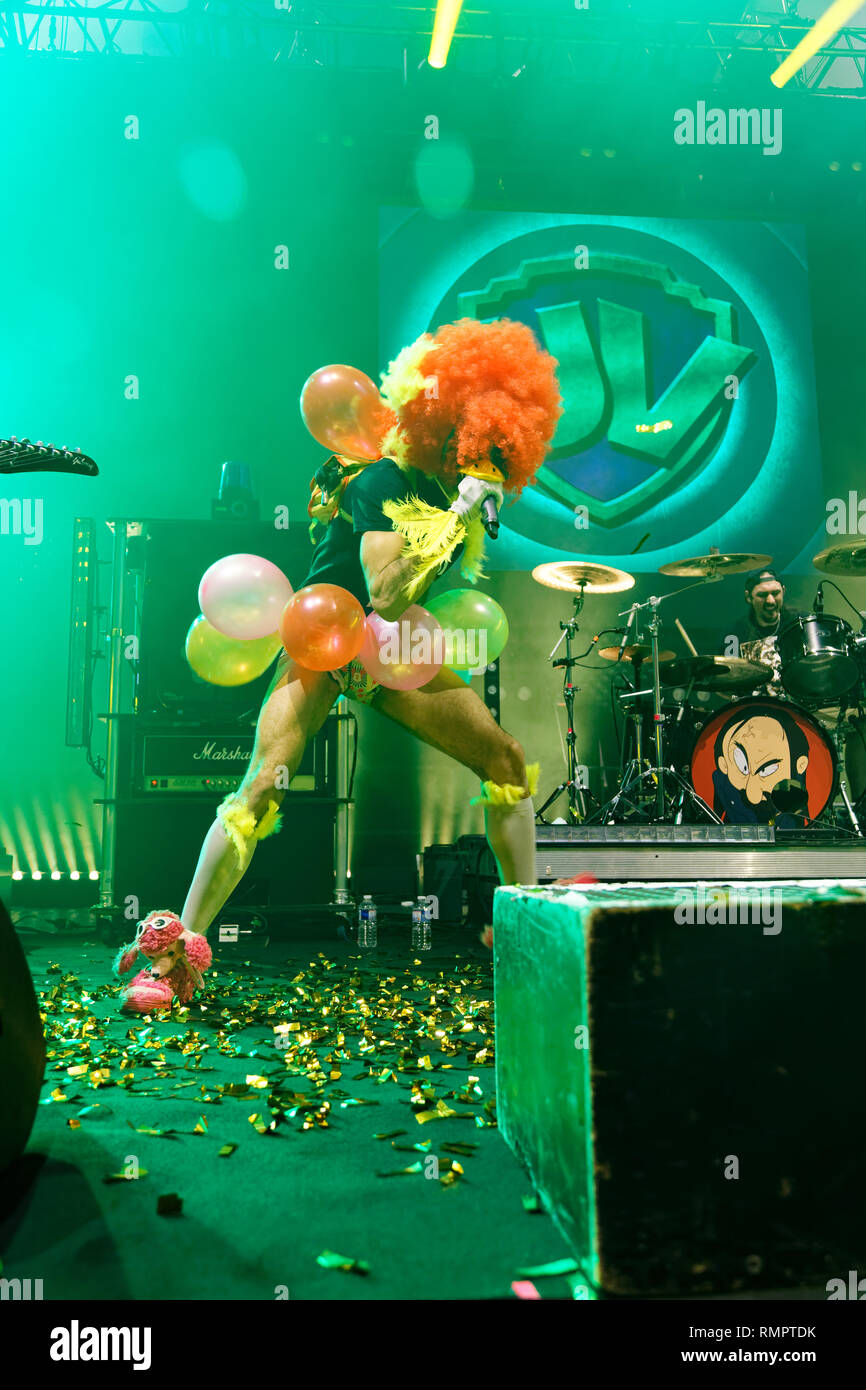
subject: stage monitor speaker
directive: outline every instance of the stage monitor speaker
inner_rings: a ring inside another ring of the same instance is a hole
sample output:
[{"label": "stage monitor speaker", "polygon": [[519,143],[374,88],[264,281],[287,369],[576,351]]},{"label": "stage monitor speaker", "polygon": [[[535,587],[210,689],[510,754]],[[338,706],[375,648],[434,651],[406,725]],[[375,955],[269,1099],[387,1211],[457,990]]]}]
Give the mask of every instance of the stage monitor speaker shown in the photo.
[{"label": "stage monitor speaker", "polygon": [[28,1141],[35,1116],[45,1069],[46,1053],[42,1026],[36,996],[24,954],[5,907],[0,903],[0,1174],[22,1154]]},{"label": "stage monitor speaker", "polygon": [[179,720],[205,718],[218,722],[231,721],[259,708],[273,674],[273,665],[257,680],[238,687],[225,688],[206,683],[193,673],[185,657],[185,636],[199,612],[197,593],[202,574],[217,560],[230,554],[247,553],[260,555],[277,565],[297,589],[307,576],[313,553],[306,524],[278,530],[271,524],[252,521],[145,520],[139,544],[130,544],[130,562],[144,569],[139,635],[138,710],[144,716],[161,712]]},{"label": "stage monitor speaker", "polygon": [[862,982],[866,968],[866,895],[829,882],[821,890],[789,882],[763,885],[592,885],[579,889],[502,887],[496,893],[493,918],[498,1122],[504,1138],[526,1168],[550,1215],[581,1265],[587,1290],[638,1297],[737,1294],[794,1287],[825,1290],[828,1280],[866,1269],[866,1094],[862,1082]]}]

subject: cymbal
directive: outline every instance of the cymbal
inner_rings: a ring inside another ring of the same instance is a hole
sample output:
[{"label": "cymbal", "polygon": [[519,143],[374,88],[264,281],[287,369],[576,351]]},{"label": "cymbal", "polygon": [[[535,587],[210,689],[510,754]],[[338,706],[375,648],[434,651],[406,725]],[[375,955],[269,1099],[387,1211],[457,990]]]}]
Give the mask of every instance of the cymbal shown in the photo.
[{"label": "cymbal", "polygon": [[818,569],[831,574],[839,574],[866,575],[866,541],[854,541],[828,547],[813,558],[813,563]]},{"label": "cymbal", "polygon": [[546,587],[573,592],[599,593],[604,592],[618,592],[634,587],[635,576],[614,567],[592,562],[581,561],[569,562],[547,562],[532,569],[532,578]]},{"label": "cymbal", "polygon": [[768,555],[739,553],[730,554],[713,554],[686,559],[678,562],[671,562],[660,567],[658,572],[671,576],[703,578],[724,577],[730,574],[745,572],[756,569],[771,562],[772,557]]},{"label": "cymbal", "polygon": [[[645,644],[631,644],[624,648],[622,654],[622,661],[638,662],[652,658],[652,646]],[[599,655],[608,660],[616,662],[620,657],[620,646],[612,646],[599,650]],[[675,653],[668,651],[659,652],[659,662],[666,662],[674,659]]]},{"label": "cymbal", "polygon": [[727,690],[748,689],[765,684],[773,675],[773,668],[768,664],[751,661],[742,658],[698,655],[681,658],[660,667],[660,680],[663,685],[672,686],[693,684],[697,688],[723,691]]}]

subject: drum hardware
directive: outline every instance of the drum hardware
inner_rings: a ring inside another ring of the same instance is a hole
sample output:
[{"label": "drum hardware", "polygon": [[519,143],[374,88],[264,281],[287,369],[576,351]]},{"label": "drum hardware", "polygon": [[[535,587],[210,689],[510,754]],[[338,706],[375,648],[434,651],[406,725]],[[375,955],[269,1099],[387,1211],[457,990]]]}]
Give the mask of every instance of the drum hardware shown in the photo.
[{"label": "drum hardware", "polygon": [[[687,633],[678,616],[675,620],[675,624],[681,636],[691,655],[697,657],[699,654]],[[664,659],[662,656],[660,660]]]},{"label": "drum hardware", "polygon": [[553,661],[553,667],[563,667],[563,693],[568,725],[566,738],[567,780],[559,784],[536,812],[536,820],[544,824],[543,813],[566,790],[568,794],[568,813],[573,823],[586,819],[586,796],[593,794],[580,785],[576,776],[578,764],[573,713],[574,696],[578,690],[571,684],[571,669],[586,657],[603,634],[596,635],[586,652],[577,658],[572,655],[571,644],[580,628],[577,619],[583,607],[586,593],[619,592],[635,586],[634,576],[617,568],[592,562],[579,561],[547,563],[534,567],[532,577],[542,586],[573,593],[574,614],[567,622],[560,621],[561,636],[547,659],[553,659],[562,642],[566,640],[566,657]]},{"label": "drum hardware", "polygon": [[[640,715],[634,716],[636,755],[626,767],[615,795],[588,818],[588,824],[610,820],[624,808],[660,823],[673,819],[680,821],[687,802],[716,824],[721,820],[686,780],[665,760],[663,727],[665,716],[662,710],[659,641],[660,622],[658,611],[660,603],[672,595],[652,596],[645,602],[633,605],[618,616],[624,617],[629,614],[629,625],[638,612],[648,609],[649,613],[646,623],[651,639],[652,691],[634,690],[621,700],[637,700],[651,693],[653,702],[653,761],[644,755],[641,736]],[[635,661],[635,678],[638,685],[640,661]],[[695,585],[688,585],[674,593],[680,594]],[[675,684],[689,684],[687,680]]]},{"label": "drum hardware", "polygon": [[707,582],[724,578],[731,574],[748,572],[770,563],[773,557],[766,555],[739,553],[733,554],[720,554],[717,548],[712,547],[709,555],[690,558],[682,561],[672,562],[659,567],[659,573],[675,577],[699,578]]},{"label": "drum hardware", "polygon": [[[624,647],[607,647],[599,650],[598,655],[607,660],[617,662],[621,660],[639,664],[651,656],[652,648],[645,644],[632,644]],[[663,662],[674,659],[675,653],[666,651],[660,654],[660,661]]]},{"label": "drum hardware", "polygon": [[781,662],[781,679],[784,689],[793,699],[810,698],[834,699],[847,693],[857,682],[859,675],[858,664],[853,654],[853,630],[845,620],[818,612],[800,616],[779,633],[776,644]]},{"label": "drum hardware", "polygon": [[633,575],[614,567],[593,562],[555,562],[538,565],[532,571],[532,577],[543,586],[570,592],[604,593],[624,591],[634,586],[635,580]]},{"label": "drum hardware", "polygon": [[[763,695],[744,698],[716,712],[705,725],[695,742],[690,761],[690,780],[697,793],[723,815],[725,825],[765,823],[779,826],[779,817],[794,818],[801,829],[811,826],[832,807],[840,781],[836,742],[812,714],[793,702]],[[787,773],[773,784],[769,780],[778,769]]]},{"label": "drum hardware", "polygon": [[[572,643],[579,629],[578,616],[582,609],[585,599],[585,591],[588,581],[584,578],[579,584],[578,592],[573,597],[574,612],[572,617],[564,622],[560,620],[561,636],[547,659],[552,659],[562,642],[566,641],[566,656],[553,661],[553,668],[563,667],[563,697],[567,713],[566,756],[567,762],[567,780],[559,784],[536,812],[536,820],[545,825],[544,812],[565,790],[568,794],[568,814],[573,824],[581,822],[586,818],[585,790],[577,780],[577,769],[578,765],[573,713],[574,697],[578,689],[573,686],[571,679],[571,670],[581,658],[572,656]],[[592,642],[583,657],[592,649]]]},{"label": "drum hardware", "polygon": [[828,547],[815,556],[812,562],[817,569],[829,574],[860,576],[866,575],[866,541],[854,541]]},{"label": "drum hardware", "polygon": [[757,662],[738,657],[697,655],[679,659],[664,664],[661,669],[662,682],[668,686],[683,685],[690,682],[695,688],[723,692],[745,692],[753,687],[765,684],[772,677],[772,667],[762,662]]}]

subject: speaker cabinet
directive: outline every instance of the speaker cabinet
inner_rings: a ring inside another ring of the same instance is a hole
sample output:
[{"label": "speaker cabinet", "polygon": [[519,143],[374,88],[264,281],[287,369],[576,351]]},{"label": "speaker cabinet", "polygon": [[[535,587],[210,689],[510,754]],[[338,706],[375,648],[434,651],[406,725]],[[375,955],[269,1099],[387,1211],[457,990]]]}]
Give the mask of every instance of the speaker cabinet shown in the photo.
[{"label": "speaker cabinet", "polygon": [[43,1031],[36,997],[24,954],[5,907],[0,903],[0,1174],[24,1151],[33,1124],[44,1074],[46,1055]]},{"label": "speaker cabinet", "polygon": [[[131,894],[138,900],[142,915],[158,907],[180,912],[196,867],[203,839],[214,819],[217,802],[211,798],[160,798],[118,805],[114,890],[114,900],[122,905]],[[286,796],[281,807],[282,829],[258,843],[250,866],[231,898],[228,905],[272,906],[327,905],[333,899],[335,807],[333,803],[299,803]]]},{"label": "speaker cabinet", "polygon": [[197,594],[202,574],[217,560],[230,554],[249,553],[262,556],[280,567],[297,589],[307,577],[314,549],[303,525],[279,531],[271,524],[252,521],[145,520],[141,536],[129,541],[128,560],[130,568],[143,571],[138,679],[138,710],[144,716],[160,713],[183,719],[203,718],[224,722],[259,708],[272,676],[272,668],[255,681],[239,687],[222,688],[206,683],[193,673],[185,657],[185,637],[199,610]]}]

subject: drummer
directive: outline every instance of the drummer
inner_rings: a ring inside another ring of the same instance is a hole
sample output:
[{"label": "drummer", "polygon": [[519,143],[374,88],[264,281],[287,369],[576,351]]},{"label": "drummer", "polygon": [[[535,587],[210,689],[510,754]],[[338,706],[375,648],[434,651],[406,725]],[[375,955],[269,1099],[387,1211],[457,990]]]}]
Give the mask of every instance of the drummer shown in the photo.
[{"label": "drummer", "polygon": [[765,693],[781,694],[780,661],[776,648],[776,640],[779,634],[800,616],[799,611],[785,607],[785,586],[775,570],[766,566],[747,575],[745,582],[745,597],[748,612],[719,638],[718,655],[736,656],[773,666],[774,675]]}]

